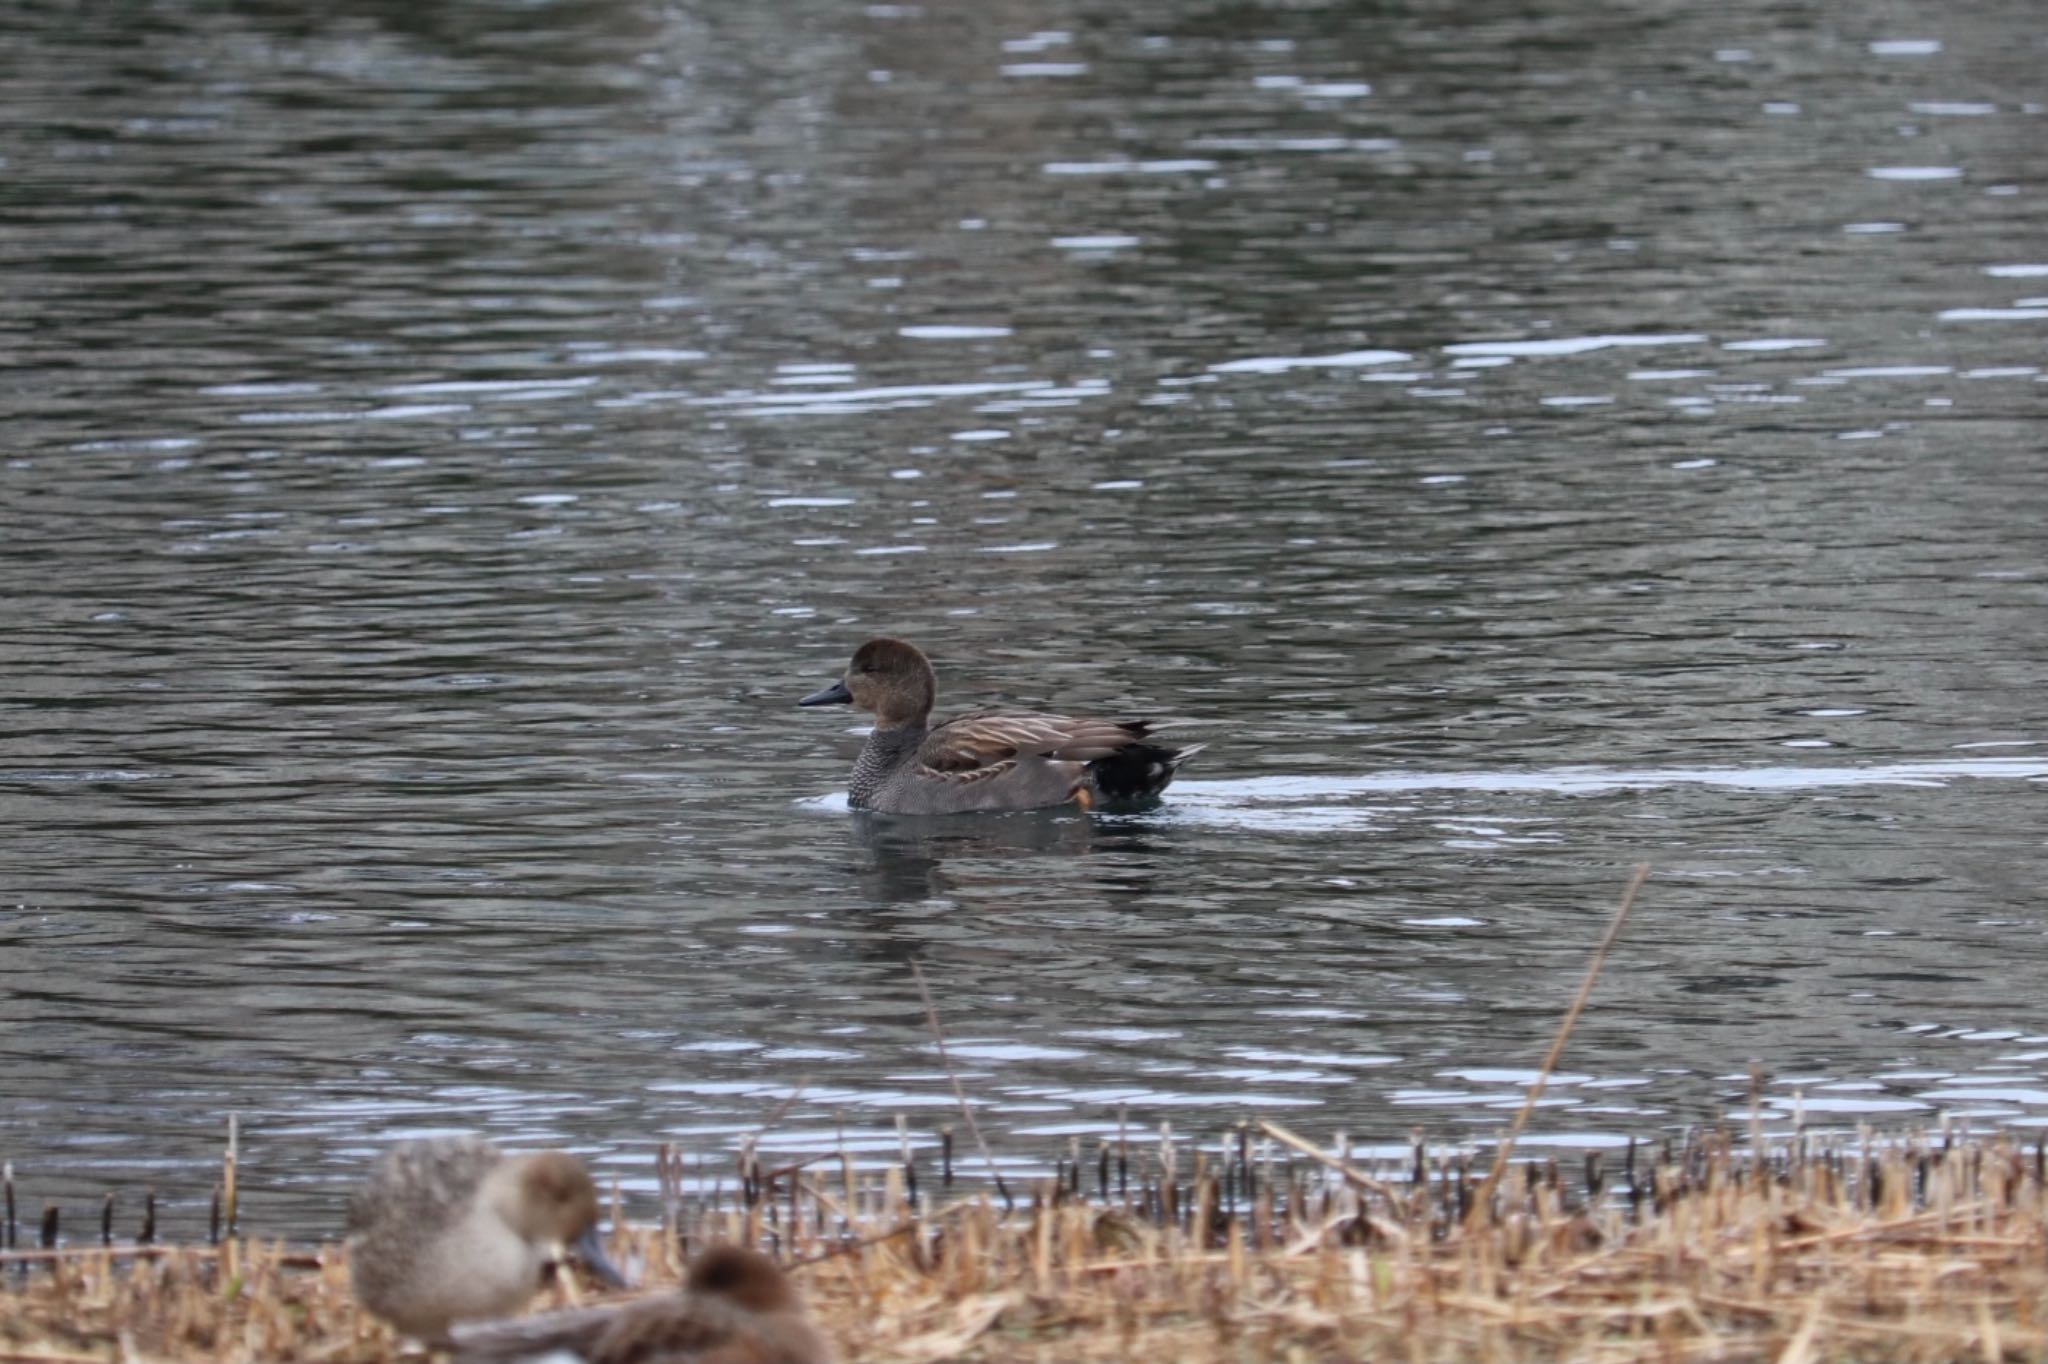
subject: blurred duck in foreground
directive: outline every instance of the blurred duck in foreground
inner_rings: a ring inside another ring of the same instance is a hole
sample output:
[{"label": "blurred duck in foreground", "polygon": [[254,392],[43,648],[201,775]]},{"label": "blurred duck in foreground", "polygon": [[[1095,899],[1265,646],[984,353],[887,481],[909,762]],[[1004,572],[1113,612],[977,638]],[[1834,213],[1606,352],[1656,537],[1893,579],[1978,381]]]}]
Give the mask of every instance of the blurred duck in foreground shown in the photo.
[{"label": "blurred duck in foreground", "polygon": [[350,1203],[348,1248],[354,1291],[362,1305],[404,1333],[435,1344],[444,1341],[453,1322],[506,1315],[524,1308],[542,1286],[546,1272],[572,1249],[594,1275],[614,1287],[626,1283],[604,1254],[597,1236],[598,1203],[595,1185],[581,1161],[561,1151],[510,1157],[480,1138],[462,1137],[403,1142],[385,1154]]},{"label": "blurred duck in foreground", "polygon": [[736,1245],[710,1249],[692,1264],[682,1293],[643,1298],[622,1304],[540,1315],[516,1321],[468,1326],[455,1332],[455,1364],[524,1364],[545,1359],[552,1364],[802,1364],[834,1364],[834,1353],[805,1313],[792,1285],[771,1258]]},{"label": "blurred duck in foreground", "polygon": [[972,711],[931,726],[928,721],[936,698],[936,675],[924,653],[898,638],[873,638],[859,647],[841,680],[799,700],[800,707],[847,702],[877,717],[855,766],[848,795],[851,806],[896,815],[1026,810],[1075,803],[1085,809],[1106,803],[1136,803],[1157,797],[1201,744],[1177,750],[1144,742],[1153,726],[1147,721],[1113,721],[1001,708]]}]

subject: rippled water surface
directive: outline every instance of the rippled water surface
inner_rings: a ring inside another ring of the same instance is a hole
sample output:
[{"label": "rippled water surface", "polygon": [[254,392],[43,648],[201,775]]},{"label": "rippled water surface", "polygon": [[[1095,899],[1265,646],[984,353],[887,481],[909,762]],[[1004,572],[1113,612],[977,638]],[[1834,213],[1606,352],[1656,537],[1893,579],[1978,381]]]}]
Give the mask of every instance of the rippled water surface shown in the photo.
[{"label": "rippled water surface", "polygon": [[[245,1223],[305,1235],[330,1229],[367,1152],[396,1135],[458,1128],[587,1150],[641,1191],[658,1140],[709,1152],[770,1121],[778,1145],[893,1150],[956,1116],[910,971],[929,977],[966,1087],[1001,1156],[1029,1169],[1124,1120],[1208,1137],[1250,1112],[1320,1134],[1486,1141],[1504,1126],[1634,862],[1656,869],[1533,1132],[1579,1143],[1710,1120],[1740,1104],[1755,1060],[1776,1112],[1846,1120],[1963,1114],[2048,1123],[2044,913],[2048,259],[2042,30],[2033,4],[1251,3],[204,5],[14,6],[0,70],[0,511],[0,1148],[35,1197],[159,1186],[186,1228],[202,1216],[227,1113],[244,1121]],[[1004,700],[1170,717],[1208,747],[1156,813],[909,822],[851,816],[841,799],[858,717],[792,708],[882,630],[924,642],[955,706]]]}]

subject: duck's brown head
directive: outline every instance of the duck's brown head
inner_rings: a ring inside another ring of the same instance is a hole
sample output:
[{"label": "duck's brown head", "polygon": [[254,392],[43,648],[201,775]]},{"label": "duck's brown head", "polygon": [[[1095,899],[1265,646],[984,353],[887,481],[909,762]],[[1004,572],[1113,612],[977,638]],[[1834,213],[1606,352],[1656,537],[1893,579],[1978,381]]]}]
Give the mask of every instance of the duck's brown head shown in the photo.
[{"label": "duck's brown head", "polygon": [[928,715],[936,699],[936,678],[928,659],[915,646],[898,639],[883,637],[868,640],[856,652],[840,682],[801,698],[800,707],[846,702],[875,714],[879,726],[886,728],[921,721]]},{"label": "duck's brown head", "polygon": [[596,1186],[582,1160],[564,1152],[552,1151],[513,1159],[506,1167],[510,1178],[496,1200],[502,1221],[529,1244],[545,1248],[557,1259],[570,1249],[596,1276],[614,1286],[625,1286],[625,1278],[610,1262],[597,1235],[599,1208]]},{"label": "duck's brown head", "polygon": [[691,1264],[686,1287],[692,1293],[719,1296],[749,1310],[762,1313],[791,1310],[799,1306],[795,1290],[776,1263],[763,1253],[740,1246],[728,1245],[711,1248]]}]

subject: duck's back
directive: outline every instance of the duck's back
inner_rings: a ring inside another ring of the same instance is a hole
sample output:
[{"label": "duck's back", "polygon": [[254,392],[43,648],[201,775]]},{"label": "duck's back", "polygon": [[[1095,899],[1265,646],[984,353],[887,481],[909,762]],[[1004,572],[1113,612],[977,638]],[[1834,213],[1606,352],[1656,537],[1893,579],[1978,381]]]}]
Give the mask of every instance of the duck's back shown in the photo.
[{"label": "duck's back", "polygon": [[699,1295],[666,1304],[652,1304],[669,1310],[621,1312],[599,1339],[590,1364],[828,1364],[833,1355],[820,1334],[801,1314],[793,1312],[753,1313],[729,1303]]},{"label": "duck's back", "polygon": [[[887,813],[914,814],[1030,810],[1066,804],[1083,795],[1114,800],[1153,795],[1169,781],[1181,755],[1143,743],[1151,727],[1145,721],[1117,721],[1033,711],[983,709],[955,716],[928,730],[879,730],[872,734],[856,768],[851,797],[853,804]],[[1142,779],[1137,783],[1125,777],[1125,766]],[[1118,781],[1099,780],[1105,772]]]},{"label": "duck's back", "polygon": [[910,727],[872,731],[855,768],[848,798],[854,806],[895,814],[935,814],[1032,809],[1066,803],[1084,778],[1082,764],[1057,751],[1070,740],[1065,718],[1037,713],[984,710],[958,715],[932,728]]},{"label": "duck's back", "polygon": [[427,1229],[450,1224],[471,1201],[487,1175],[505,1158],[493,1144],[476,1137],[447,1137],[404,1142],[387,1151],[378,1161],[365,1184],[351,1197],[348,1216],[349,1236],[376,1239],[416,1237]]}]

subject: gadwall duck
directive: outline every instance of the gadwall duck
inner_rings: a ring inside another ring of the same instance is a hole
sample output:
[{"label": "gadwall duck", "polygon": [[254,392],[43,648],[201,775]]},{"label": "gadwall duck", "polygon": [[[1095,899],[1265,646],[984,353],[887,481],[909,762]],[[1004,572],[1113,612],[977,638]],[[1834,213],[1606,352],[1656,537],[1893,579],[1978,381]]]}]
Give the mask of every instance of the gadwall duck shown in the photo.
[{"label": "gadwall duck", "polygon": [[1152,726],[1146,721],[1112,721],[1019,710],[985,709],[956,716],[933,727],[928,724],[937,689],[935,671],[921,650],[897,638],[875,638],[860,646],[840,681],[800,699],[800,707],[849,702],[877,718],[854,768],[848,797],[852,806],[896,815],[1025,810],[1078,802],[1085,809],[1104,802],[1134,802],[1157,796],[1201,745],[1176,750],[1144,742]]},{"label": "gadwall duck", "polygon": [[795,1290],[773,1260],[755,1250],[724,1245],[707,1251],[692,1264],[682,1293],[647,1297],[629,1303],[548,1314],[513,1322],[475,1325],[457,1331],[455,1364],[508,1364],[545,1359],[567,1364],[832,1364],[834,1352],[806,1315]]},{"label": "gadwall duck", "polygon": [[523,1308],[542,1286],[544,1270],[572,1249],[595,1275],[616,1287],[625,1285],[597,1239],[598,1201],[594,1183],[580,1159],[558,1151],[511,1157],[474,1136],[407,1141],[386,1152],[350,1203],[348,1249],[354,1290],[361,1304],[405,1333],[433,1343],[445,1340],[452,1322],[505,1315]]}]

